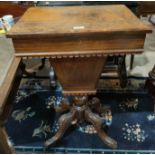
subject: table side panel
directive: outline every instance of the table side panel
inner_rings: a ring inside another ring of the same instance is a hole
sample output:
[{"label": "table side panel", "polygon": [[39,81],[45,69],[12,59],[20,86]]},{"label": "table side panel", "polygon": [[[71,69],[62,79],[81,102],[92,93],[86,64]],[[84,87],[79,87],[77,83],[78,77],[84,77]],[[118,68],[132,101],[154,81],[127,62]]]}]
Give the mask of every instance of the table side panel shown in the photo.
[{"label": "table side panel", "polygon": [[73,59],[68,58],[64,59],[65,58],[59,59],[49,59],[51,64],[52,65],[61,84],[64,92],[67,92],[64,94],[68,94],[66,93],[69,92],[75,91],[74,93],[78,94],[77,93],[81,94],[82,90],[84,92],[96,92],[97,83],[99,79],[104,65],[106,61],[106,57],[91,57],[87,58],[85,57],[83,58],[71,58]]},{"label": "table side panel", "polygon": [[[117,50],[130,49],[143,49],[144,45],[145,38],[146,34],[127,35],[123,35],[119,34],[121,35],[110,35],[112,36],[107,35],[103,36],[83,37],[74,37],[74,36],[69,38],[65,37],[57,38],[49,38],[51,37],[45,38],[32,38],[26,39],[28,38],[22,39],[13,39],[13,41],[16,53],[19,56],[33,56],[42,55],[40,56],[49,55],[56,55],[78,54],[82,53],[84,50],[87,54],[91,53],[88,51],[102,51],[103,49],[103,53],[104,55],[104,50],[113,50],[119,49]],[[115,54],[119,54],[119,50],[118,52]],[[123,54],[126,54],[125,50]],[[110,52],[107,54],[111,54]]]}]

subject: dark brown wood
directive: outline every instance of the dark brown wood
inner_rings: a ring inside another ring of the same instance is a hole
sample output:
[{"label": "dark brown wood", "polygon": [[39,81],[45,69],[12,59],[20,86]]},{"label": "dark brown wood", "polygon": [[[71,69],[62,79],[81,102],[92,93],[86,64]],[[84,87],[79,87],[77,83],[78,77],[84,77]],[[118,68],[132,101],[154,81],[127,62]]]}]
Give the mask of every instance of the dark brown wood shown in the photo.
[{"label": "dark brown wood", "polygon": [[[106,50],[119,49],[117,50],[130,49],[143,49],[145,34],[134,34],[136,35],[119,34],[119,38],[118,39],[118,34],[112,35],[104,35],[100,34],[99,33],[100,37],[96,36],[88,35],[88,37],[70,37],[70,39],[65,39],[68,38],[64,36],[61,40],[61,38],[58,39],[54,38],[39,38],[35,39],[31,38],[27,39],[20,39],[22,38],[17,39],[13,39],[14,46],[16,50],[16,54],[18,54],[18,56],[33,56],[37,53],[41,55],[46,55],[47,51],[49,55],[64,55],[66,50],[67,55],[69,52],[73,53],[73,51],[77,51],[79,54],[84,52],[87,54],[91,53],[88,51],[95,51],[92,53],[106,53],[105,49]],[[130,52],[134,53],[134,50]],[[124,54],[127,53],[123,51]],[[143,50],[139,51],[142,52],[142,51]]]},{"label": "dark brown wood", "polygon": [[0,127],[0,139],[1,137],[0,142],[0,153],[4,153],[3,154],[5,153],[8,154],[15,153],[15,151],[11,144],[10,143],[8,136],[4,127]]},{"label": "dark brown wood", "polygon": [[31,6],[33,5],[22,5],[16,4],[12,2],[1,1],[0,4],[0,17],[4,16],[5,15],[11,14],[15,17],[19,17],[23,15],[26,10]]},{"label": "dark brown wood", "polygon": [[133,69],[134,56],[132,53],[130,61],[130,70]]},{"label": "dark brown wood", "polygon": [[0,88],[0,123],[0,153],[15,153],[15,151],[10,142],[4,126],[8,118],[9,114],[11,111],[13,105],[13,101],[16,93],[17,92],[21,77],[21,69],[20,71],[21,58],[14,58],[14,59],[9,69],[5,79]]},{"label": "dark brown wood", "polygon": [[149,92],[151,95],[153,100],[154,106],[154,113],[155,111],[155,65],[152,70],[152,71],[149,72],[149,77],[146,82],[146,87],[148,88]]},{"label": "dark brown wood", "polygon": [[[104,6],[84,6],[44,8],[29,8],[7,35],[13,39],[14,46],[16,51],[14,55],[21,57],[48,57],[50,62],[63,89],[63,93],[66,95],[72,95],[74,99],[72,106],[69,106],[64,104],[62,110],[69,108],[72,110],[68,114],[64,114],[59,120],[60,128],[57,134],[49,140],[46,141],[45,146],[49,146],[62,137],[65,131],[71,123],[85,120],[91,122],[94,126],[103,142],[112,148],[116,148],[117,144],[114,140],[107,136],[101,128],[101,123],[103,120],[99,115],[91,113],[91,108],[94,108],[94,104],[98,107],[97,100],[94,100],[88,104],[87,98],[86,96],[95,93],[98,80],[105,62],[108,55],[122,55],[139,53],[143,52],[144,41],[147,32],[151,32],[151,28],[138,19],[128,8],[123,5],[108,5]],[[95,109],[98,113],[100,110]],[[56,110],[61,111],[61,108]]]},{"label": "dark brown wood", "polygon": [[143,15],[144,16],[150,14],[154,14],[155,12],[155,2],[153,1],[142,1],[141,3],[140,1],[137,9],[137,12],[138,16]]},{"label": "dark brown wood", "polygon": [[125,56],[119,56],[118,59],[118,71],[120,82],[120,84],[121,88],[125,88],[127,84],[127,76],[126,69]]},{"label": "dark brown wood", "polygon": [[[94,106],[98,106],[99,102],[99,100],[95,98],[90,101],[87,96],[82,96],[80,97],[75,97],[73,100],[71,108],[69,113],[65,114],[62,115],[59,120],[59,129],[57,133],[52,138],[48,139],[45,143],[45,147],[48,147],[53,144],[61,138],[63,138],[62,137],[67,129],[71,124],[74,124],[85,120],[93,124],[93,125],[102,141],[107,145],[112,148],[115,149],[117,148],[117,142],[108,136],[107,135],[103,130],[104,122],[103,120],[105,119],[104,117],[100,117],[99,115],[92,112],[91,109],[94,110],[93,106],[92,108],[92,102]],[[67,102],[66,104],[68,104]]]},{"label": "dark brown wood", "polygon": [[[148,26],[142,23],[137,17],[132,14],[130,10],[123,5],[111,5],[107,6],[83,6],[69,7],[39,8],[32,8],[28,9],[24,15],[20,20],[11,30],[6,36],[13,38],[13,42],[18,56],[55,55],[63,55],[71,53],[73,54],[77,53],[80,54],[84,53],[89,55],[91,50],[94,53],[101,53],[105,54],[105,50],[109,50],[116,49],[120,50],[127,49],[143,49],[144,41],[146,32],[150,32],[151,30]],[[110,54],[113,52],[109,51],[106,53]],[[119,50],[117,52],[113,54],[119,54]],[[128,53],[123,51],[124,54]],[[134,51],[131,52],[134,53]]]},{"label": "dark brown wood", "polygon": [[82,35],[80,34],[99,33],[105,34],[109,33],[118,32],[118,33],[125,32],[131,33],[132,32],[141,32],[145,33],[150,31],[150,28],[142,23],[125,5],[109,5],[103,6],[97,5],[99,6],[89,6],[57,7],[52,7],[54,8],[46,7],[39,7],[37,8],[33,7],[27,10],[25,14],[24,14],[19,22],[13,28],[9,33],[10,36],[23,38],[31,36],[31,38],[38,36],[59,36],[59,35],[63,36],[68,34],[72,36],[76,34]]},{"label": "dark brown wood", "polygon": [[56,59],[50,59],[50,62],[53,67],[58,78],[63,88],[63,93],[67,95],[77,95],[91,93],[96,93],[96,89],[98,80],[102,71],[103,66],[106,60],[106,57],[91,57],[89,58],[76,58]]}]

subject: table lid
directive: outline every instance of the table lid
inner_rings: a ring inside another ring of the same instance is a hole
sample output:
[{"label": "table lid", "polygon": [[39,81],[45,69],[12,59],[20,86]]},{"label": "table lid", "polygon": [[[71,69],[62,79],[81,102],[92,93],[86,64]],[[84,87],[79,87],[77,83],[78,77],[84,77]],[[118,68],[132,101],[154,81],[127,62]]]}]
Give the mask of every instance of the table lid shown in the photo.
[{"label": "table lid", "polygon": [[33,7],[29,8],[17,23],[13,27],[7,35],[9,37],[15,38],[22,37],[29,37],[46,36],[44,37],[53,36],[63,36],[92,34],[93,33],[97,34],[120,33],[144,33],[151,32],[151,28],[145,24],[139,19],[124,5],[98,5],[94,6],[82,6],[48,7]]}]

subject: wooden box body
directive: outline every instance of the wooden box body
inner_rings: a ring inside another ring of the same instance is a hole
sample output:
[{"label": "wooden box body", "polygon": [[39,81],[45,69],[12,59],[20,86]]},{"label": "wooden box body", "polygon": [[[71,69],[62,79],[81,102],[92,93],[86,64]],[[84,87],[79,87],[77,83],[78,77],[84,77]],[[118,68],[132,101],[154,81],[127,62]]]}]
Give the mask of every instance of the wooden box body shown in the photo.
[{"label": "wooden box body", "polygon": [[95,93],[97,82],[105,62],[107,55],[133,54],[142,52],[145,38],[147,32],[151,32],[151,29],[136,17],[128,8],[123,5],[108,5],[104,6],[85,6],[63,7],[33,7],[27,10],[26,12],[7,35],[7,36],[12,38],[15,49],[15,55],[21,57],[48,57],[52,65],[63,88],[65,94],[88,94]]},{"label": "wooden box body", "polygon": [[101,73],[105,62],[106,61],[106,57],[86,57],[80,58],[82,57],[77,58],[73,57],[73,58],[51,59],[50,58],[50,62],[53,67],[60,82],[63,88],[63,93],[66,94],[70,95],[75,94],[73,95],[86,94],[92,94],[96,92],[96,86]]},{"label": "wooden box body", "polygon": [[126,6],[122,5],[108,5],[104,6],[98,5],[100,6],[84,6],[62,7],[38,7],[40,8],[33,7],[27,10],[26,12],[17,23],[11,30],[7,35],[13,39],[14,46],[16,51],[15,54],[17,56],[58,56],[82,54],[101,54],[105,55],[112,54],[128,54],[141,53],[143,48],[144,44],[145,37],[147,32],[150,32],[150,28],[137,18]]}]

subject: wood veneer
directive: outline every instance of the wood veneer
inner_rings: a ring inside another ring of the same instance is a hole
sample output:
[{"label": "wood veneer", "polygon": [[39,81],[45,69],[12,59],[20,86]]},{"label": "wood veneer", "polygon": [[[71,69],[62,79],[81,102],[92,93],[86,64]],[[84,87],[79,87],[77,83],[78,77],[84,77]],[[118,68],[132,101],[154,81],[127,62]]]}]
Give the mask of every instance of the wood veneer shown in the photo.
[{"label": "wood veneer", "polygon": [[[45,55],[52,56],[59,55],[65,55],[70,53],[74,54],[78,52],[78,54],[82,53],[89,54],[96,53],[119,54],[119,50],[124,50],[120,53],[126,54],[126,49],[143,49],[145,37],[146,33],[152,31],[149,27],[143,23],[135,16],[132,13],[129,9],[123,5],[109,5],[105,6],[88,6],[60,7],[48,8],[43,7],[37,8],[32,7],[25,13],[19,21],[6,36],[12,37],[17,56],[34,56],[38,55],[41,56]],[[114,53],[111,51],[118,48],[118,51]],[[134,50],[127,53],[128,55],[135,52]]]},{"label": "wood veneer", "polygon": [[[143,49],[146,33],[151,32],[150,27],[146,25],[135,16],[132,13],[128,8],[123,5],[109,5],[105,6],[76,6],[76,7],[32,8],[28,9],[17,23],[7,35],[7,36],[12,38],[16,52],[16,56],[23,57],[39,56],[46,57],[48,56],[51,64],[56,73],[57,77],[61,84],[63,89],[63,93],[74,97],[70,104],[70,112],[65,114],[60,117],[59,122],[60,127],[57,133],[51,138],[45,142],[45,146],[48,147],[54,143],[62,137],[66,129],[74,122],[80,122],[85,120],[93,124],[99,136],[105,144],[114,149],[117,149],[117,142],[108,136],[102,129],[104,117],[92,112],[94,110],[92,107],[97,107],[101,104],[98,98],[90,100],[87,96],[96,92],[96,86],[106,59],[106,55],[113,55],[141,53]],[[60,104],[68,105],[67,99]]]}]

